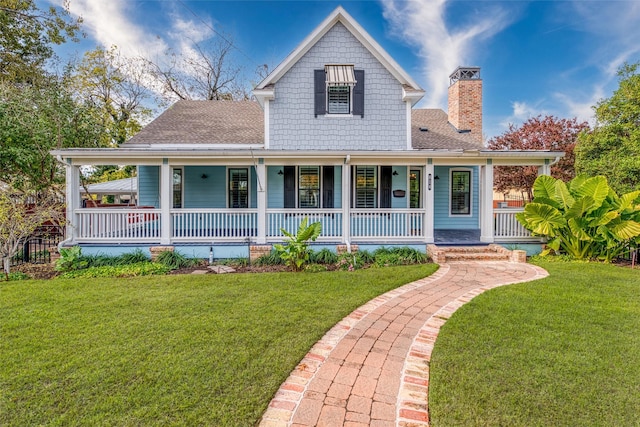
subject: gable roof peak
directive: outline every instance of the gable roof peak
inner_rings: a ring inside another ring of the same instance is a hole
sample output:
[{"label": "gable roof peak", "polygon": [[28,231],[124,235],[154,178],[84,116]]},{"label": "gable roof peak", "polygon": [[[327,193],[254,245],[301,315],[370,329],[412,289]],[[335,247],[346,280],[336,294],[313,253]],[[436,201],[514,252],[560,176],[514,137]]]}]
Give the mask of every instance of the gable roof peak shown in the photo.
[{"label": "gable roof peak", "polygon": [[254,88],[254,94],[259,98],[267,87],[274,84],[301,58],[333,27],[339,22],[347,28],[359,42],[363,44],[382,65],[402,84],[410,88],[411,90],[423,93],[422,89],[400,66],[360,25],[342,6],[338,6],[261,82]]}]

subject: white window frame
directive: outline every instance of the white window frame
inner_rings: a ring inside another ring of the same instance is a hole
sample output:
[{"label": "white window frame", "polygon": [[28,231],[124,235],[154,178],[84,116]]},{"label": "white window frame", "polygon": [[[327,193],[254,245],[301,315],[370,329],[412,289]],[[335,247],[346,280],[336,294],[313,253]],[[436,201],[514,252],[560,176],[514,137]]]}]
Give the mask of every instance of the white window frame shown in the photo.
[{"label": "white window frame", "polygon": [[[318,165],[296,165],[296,205],[298,209],[322,209],[322,194],[323,170],[322,166]],[[302,190],[300,187],[301,176],[301,168],[316,168],[318,171],[318,185],[316,198],[317,200],[317,206],[313,207],[301,207],[300,194]]]},{"label": "white window frame", "polygon": [[[228,166],[226,169],[226,184],[225,188],[226,198],[226,205],[228,209],[248,209],[252,207],[251,204],[251,167],[247,166]],[[247,169],[247,208],[235,208],[231,206],[230,201],[230,169]]]},{"label": "white window frame", "polygon": [[[353,207],[356,209],[379,209],[380,203],[380,165],[354,165],[352,173],[353,175],[353,203]],[[375,186],[373,187],[375,191],[375,207],[359,207],[357,197],[358,199],[357,191],[358,193],[357,178],[357,168],[374,168],[374,172]]]},{"label": "white window frame", "polygon": [[[468,217],[474,216],[473,215],[473,170],[472,168],[451,168],[449,171],[449,192],[448,196],[449,206],[449,217],[455,218]],[[453,213],[452,210],[453,202],[452,204],[453,188],[453,174],[456,172],[465,172],[469,173],[469,213]]]}]

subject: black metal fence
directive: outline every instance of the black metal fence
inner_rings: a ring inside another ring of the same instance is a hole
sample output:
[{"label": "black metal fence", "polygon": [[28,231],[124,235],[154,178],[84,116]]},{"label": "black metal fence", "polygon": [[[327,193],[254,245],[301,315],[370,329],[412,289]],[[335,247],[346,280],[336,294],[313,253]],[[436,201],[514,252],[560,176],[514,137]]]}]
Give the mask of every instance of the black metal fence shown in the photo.
[{"label": "black metal fence", "polygon": [[16,254],[11,260],[11,266],[15,266],[27,263],[47,263],[51,262],[51,256],[52,252],[56,251],[58,243],[64,240],[65,226],[46,225],[38,228],[38,230],[23,243]]}]

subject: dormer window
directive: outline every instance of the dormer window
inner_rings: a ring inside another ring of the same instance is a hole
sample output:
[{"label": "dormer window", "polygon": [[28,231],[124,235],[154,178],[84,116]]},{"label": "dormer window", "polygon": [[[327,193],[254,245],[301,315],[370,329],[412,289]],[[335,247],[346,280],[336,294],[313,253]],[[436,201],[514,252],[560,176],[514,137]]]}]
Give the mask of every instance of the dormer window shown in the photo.
[{"label": "dormer window", "polygon": [[314,74],[315,96],[315,118],[319,115],[359,115],[364,118],[364,70],[355,70],[353,65],[337,64],[339,65],[326,65],[323,70],[315,70]]}]

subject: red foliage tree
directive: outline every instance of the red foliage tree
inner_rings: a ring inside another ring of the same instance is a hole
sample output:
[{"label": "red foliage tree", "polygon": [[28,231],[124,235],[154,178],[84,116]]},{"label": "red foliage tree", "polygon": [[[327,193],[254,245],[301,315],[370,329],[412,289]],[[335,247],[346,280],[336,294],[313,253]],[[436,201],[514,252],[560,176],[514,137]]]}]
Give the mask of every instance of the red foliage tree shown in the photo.
[{"label": "red foliage tree", "polygon": [[[581,132],[589,129],[588,122],[578,122],[576,118],[570,119],[561,119],[551,115],[543,116],[531,117],[519,127],[511,124],[505,133],[488,141],[488,148],[495,150],[541,150],[564,151],[565,155],[560,161],[551,167],[551,174],[554,178],[568,181],[575,176],[574,163],[574,149],[578,136]],[[532,195],[531,189],[538,173],[537,166],[497,166],[494,171],[494,186],[497,191],[506,193],[511,190],[518,190],[527,194],[531,201]]]}]

